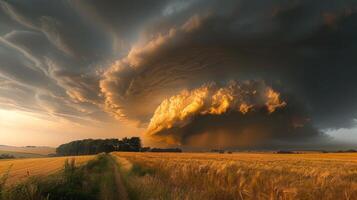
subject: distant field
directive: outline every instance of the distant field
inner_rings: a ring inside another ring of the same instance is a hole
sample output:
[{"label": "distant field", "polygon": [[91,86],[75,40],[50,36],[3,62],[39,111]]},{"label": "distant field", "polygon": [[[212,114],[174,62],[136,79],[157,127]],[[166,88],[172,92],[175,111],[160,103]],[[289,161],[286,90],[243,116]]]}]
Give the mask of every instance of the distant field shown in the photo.
[{"label": "distant field", "polygon": [[1,152],[1,151],[15,153],[19,153],[30,154],[39,155],[48,156],[46,155],[51,154],[55,153],[55,148],[49,147],[22,147],[8,146],[0,145],[0,154]]},{"label": "distant field", "polygon": [[6,154],[11,155],[17,158],[36,158],[47,157],[44,155],[38,154],[28,153],[20,152],[4,151],[0,150],[0,154]]},{"label": "distant field", "polygon": [[52,173],[56,172],[62,168],[66,159],[70,159],[74,158],[78,165],[82,164],[88,161],[95,156],[77,156],[73,157],[63,157],[41,158],[15,159],[0,160],[0,176],[10,169],[9,177],[6,184],[10,185],[24,180],[31,176],[45,176]]},{"label": "distant field", "polygon": [[357,153],[329,153],[323,154],[317,153],[295,154],[249,153],[223,154],[203,153],[132,153],[116,152],[115,155],[124,175],[126,184],[130,195],[134,195],[136,199],[335,199],[357,199]]}]

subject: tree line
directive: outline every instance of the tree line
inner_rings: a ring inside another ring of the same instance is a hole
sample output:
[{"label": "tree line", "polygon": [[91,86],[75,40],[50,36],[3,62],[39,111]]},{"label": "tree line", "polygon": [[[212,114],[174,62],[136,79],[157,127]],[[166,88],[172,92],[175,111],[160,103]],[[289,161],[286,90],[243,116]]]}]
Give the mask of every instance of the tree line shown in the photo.
[{"label": "tree line", "polygon": [[1,154],[0,157],[0,159],[11,159],[16,158],[12,155],[8,154]]},{"label": "tree line", "polygon": [[101,153],[105,152],[107,153],[115,151],[140,152],[142,147],[141,144],[141,139],[138,137],[134,137],[128,138],[126,137],[121,140],[117,139],[87,139],[74,141],[64,144],[60,145],[56,150],[56,154],[60,156],[84,155],[89,155]]}]

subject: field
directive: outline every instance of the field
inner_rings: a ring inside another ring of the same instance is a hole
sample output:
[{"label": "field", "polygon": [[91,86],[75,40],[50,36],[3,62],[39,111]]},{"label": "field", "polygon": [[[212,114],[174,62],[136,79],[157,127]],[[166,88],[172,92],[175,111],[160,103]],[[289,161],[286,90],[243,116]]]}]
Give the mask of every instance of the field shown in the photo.
[{"label": "field", "polygon": [[295,154],[244,153],[230,154],[196,153],[133,153],[115,152],[116,156],[122,172],[129,196],[133,199],[315,199],[357,199],[357,153],[331,153],[321,154],[317,153]]},{"label": "field", "polygon": [[74,158],[77,165],[83,164],[94,157],[92,156],[77,156],[75,157],[63,157],[41,158],[15,159],[0,160],[0,175],[6,173],[9,169],[9,174],[8,179],[6,182],[7,185],[12,185],[12,184],[21,182],[25,180],[29,177],[36,176],[46,176],[59,170],[62,169],[66,160]]},{"label": "field", "polygon": [[2,196],[0,186],[0,200],[35,199],[84,199],[103,200],[126,199],[143,200],[149,199],[158,200],[194,200],[198,199],[217,200],[261,200],[290,200],[294,199],[309,200],[350,200],[357,199],[357,153],[313,153],[309,152],[298,154],[250,153],[217,154],[211,153],[148,153],[114,152],[110,154],[100,154],[96,156],[81,156],[75,157],[76,163],[63,163],[71,157],[4,160],[0,161],[0,175],[5,173],[11,165],[10,175]]},{"label": "field", "polygon": [[5,154],[13,156],[16,158],[41,158],[46,156],[44,155],[32,153],[17,152],[9,151],[4,151],[0,150],[0,155],[3,154]]},{"label": "field", "polygon": [[[95,156],[75,156],[76,162],[70,157],[42,159],[33,159],[15,160],[14,164],[15,170],[8,176],[6,172],[0,176],[0,200],[55,200],[59,199],[80,200],[127,200],[125,188],[121,181],[118,165],[114,157],[109,154],[102,153]],[[34,173],[29,177],[23,178],[21,175],[30,170]],[[13,184],[7,184],[7,176]],[[6,163],[3,160],[2,164]]]},{"label": "field", "polygon": [[27,157],[31,156],[40,157],[46,156],[49,154],[54,154],[55,152],[55,148],[47,147],[18,147],[12,146],[0,145],[0,154],[5,153],[7,153],[15,156],[16,157],[20,156],[21,157]]}]

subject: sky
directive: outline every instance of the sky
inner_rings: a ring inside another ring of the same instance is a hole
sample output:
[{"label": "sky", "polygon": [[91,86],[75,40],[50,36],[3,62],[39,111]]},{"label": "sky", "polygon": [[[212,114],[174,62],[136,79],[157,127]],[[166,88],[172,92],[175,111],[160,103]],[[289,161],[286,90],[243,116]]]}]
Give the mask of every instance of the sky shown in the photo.
[{"label": "sky", "polygon": [[141,136],[147,145],[205,148],[221,147],[232,148],[278,148],[283,147],[316,148],[338,145],[357,145],[357,60],[355,54],[357,47],[357,2],[353,0],[332,0],[327,2],[322,0],[267,1],[245,0],[129,0],[78,0],[74,1],[64,0],[53,1],[39,0],[0,0],[0,144],[17,145],[36,145],[55,146],[68,141],[87,138],[121,138],[127,136]]}]

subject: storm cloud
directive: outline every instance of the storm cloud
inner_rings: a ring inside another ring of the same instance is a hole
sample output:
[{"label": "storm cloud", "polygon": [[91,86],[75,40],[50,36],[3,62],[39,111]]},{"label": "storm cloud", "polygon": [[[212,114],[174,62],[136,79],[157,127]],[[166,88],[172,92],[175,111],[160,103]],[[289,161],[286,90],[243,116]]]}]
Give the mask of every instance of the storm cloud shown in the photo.
[{"label": "storm cloud", "polygon": [[[320,136],[322,130],[354,127],[357,116],[357,60],[354,55],[357,49],[357,3],[353,1],[311,1],[307,0],[287,1],[274,1],[228,0],[223,2],[216,0],[199,0],[121,1],[60,1],[52,2],[41,0],[22,1],[16,0],[0,1],[0,105],[9,109],[19,109],[50,114],[84,123],[88,120],[105,121],[115,118],[119,123],[134,122],[141,127],[147,128],[155,113],[164,100],[179,94],[184,90],[194,91],[214,81],[217,85],[226,85],[230,80],[245,81],[261,81],[278,92],[287,104],[286,108],[267,116],[260,109],[248,115],[233,111],[223,116],[198,115],[178,131],[175,127],[167,128],[161,132],[176,135],[180,142],[189,144],[197,134],[213,130],[225,132],[242,127],[240,131],[259,129],[271,129],[270,134],[274,133],[274,138],[288,143],[296,135],[300,135],[299,139],[308,141],[310,136]],[[296,121],[296,113],[309,119],[306,126],[289,131],[293,126],[291,121]],[[226,127],[224,131],[215,126]],[[284,128],[274,124],[284,124]],[[209,135],[210,141],[216,137]],[[237,126],[232,122],[239,121]]]}]

